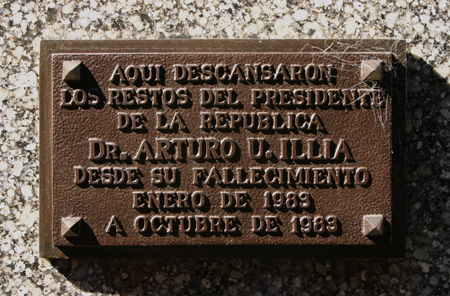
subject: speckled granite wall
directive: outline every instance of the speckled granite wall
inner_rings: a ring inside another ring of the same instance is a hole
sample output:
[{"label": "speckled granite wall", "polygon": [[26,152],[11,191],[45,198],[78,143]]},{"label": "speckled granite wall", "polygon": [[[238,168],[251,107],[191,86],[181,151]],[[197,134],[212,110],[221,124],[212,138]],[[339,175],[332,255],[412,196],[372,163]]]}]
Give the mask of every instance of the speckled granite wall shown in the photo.
[{"label": "speckled granite wall", "polygon": [[[172,2],[139,0],[95,1],[20,1],[0,0],[0,43],[1,47],[0,90],[0,171],[0,244],[0,294],[9,295],[238,295],[448,295],[449,291],[450,161],[450,134],[448,128],[450,117],[450,59],[449,55],[450,29],[450,4],[448,0],[352,1],[319,0],[306,4],[302,1],[217,1],[189,0]],[[39,44],[41,39],[121,39],[204,38],[389,38],[406,39],[410,46],[407,109],[407,155],[406,178],[408,233],[406,258],[397,260],[303,259],[220,259],[62,260],[48,261],[38,258],[38,117],[38,88]]]}]

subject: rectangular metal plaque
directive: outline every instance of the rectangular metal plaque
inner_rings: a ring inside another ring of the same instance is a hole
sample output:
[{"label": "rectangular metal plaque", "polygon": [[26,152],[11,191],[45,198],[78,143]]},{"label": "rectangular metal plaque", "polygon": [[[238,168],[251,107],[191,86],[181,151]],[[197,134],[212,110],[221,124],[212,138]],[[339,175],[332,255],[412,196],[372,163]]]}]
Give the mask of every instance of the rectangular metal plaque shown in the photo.
[{"label": "rectangular metal plaque", "polygon": [[40,251],[42,257],[155,256],[307,256],[402,256],[404,249],[401,143],[403,122],[401,108],[405,85],[405,42],[389,40],[356,41],[352,40],[167,40],[163,41],[43,41],[41,45],[40,96],[41,182]]}]

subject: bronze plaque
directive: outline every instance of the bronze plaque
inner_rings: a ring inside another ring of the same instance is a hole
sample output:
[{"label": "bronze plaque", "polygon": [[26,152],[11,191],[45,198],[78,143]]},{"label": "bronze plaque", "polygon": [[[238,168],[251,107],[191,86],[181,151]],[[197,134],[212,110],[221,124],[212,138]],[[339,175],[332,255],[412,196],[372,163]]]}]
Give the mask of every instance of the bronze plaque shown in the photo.
[{"label": "bronze plaque", "polygon": [[42,257],[152,256],[311,256],[402,256],[404,249],[401,143],[402,133],[402,102],[405,84],[405,43],[389,40],[356,41],[330,40],[167,40],[163,41],[42,41],[41,48],[40,95],[41,181],[40,251]]}]

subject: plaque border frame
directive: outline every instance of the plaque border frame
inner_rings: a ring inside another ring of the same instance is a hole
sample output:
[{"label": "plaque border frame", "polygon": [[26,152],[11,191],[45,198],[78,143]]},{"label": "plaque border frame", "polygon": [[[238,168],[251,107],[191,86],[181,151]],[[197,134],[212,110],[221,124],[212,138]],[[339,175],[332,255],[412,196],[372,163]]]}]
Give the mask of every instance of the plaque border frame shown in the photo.
[{"label": "plaque border frame", "polygon": [[[406,246],[406,228],[404,182],[405,138],[404,134],[406,86],[407,76],[407,46],[405,40],[383,39],[369,40],[343,39],[322,39],[270,40],[248,39],[231,40],[215,39],[174,39],[166,40],[42,40],[40,46],[39,95],[39,186],[39,258],[114,257],[179,257],[216,258],[301,257],[345,257],[349,258],[368,257],[375,258],[404,257]],[[355,246],[351,245],[332,245],[264,246],[260,245],[240,246],[149,246],[94,246],[56,247],[52,245],[52,180],[53,176],[52,157],[52,136],[53,130],[52,119],[53,115],[50,97],[52,96],[52,54],[89,53],[141,53],[164,52],[186,53],[205,52],[251,52],[279,53],[288,52],[311,53],[326,53],[340,52],[344,49],[349,53],[364,53],[379,52],[392,54],[395,62],[393,66],[396,73],[392,88],[396,90],[392,106],[392,132],[391,137],[392,153],[392,245]]]}]

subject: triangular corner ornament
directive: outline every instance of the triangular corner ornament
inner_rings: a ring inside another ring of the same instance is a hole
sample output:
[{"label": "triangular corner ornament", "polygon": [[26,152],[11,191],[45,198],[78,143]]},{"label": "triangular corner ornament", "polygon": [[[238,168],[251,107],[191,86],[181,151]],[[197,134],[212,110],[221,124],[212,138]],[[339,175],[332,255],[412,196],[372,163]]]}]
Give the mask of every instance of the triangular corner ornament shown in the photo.
[{"label": "triangular corner ornament", "polygon": [[384,67],[384,62],[381,60],[363,60],[361,63],[361,81],[380,81],[383,79]]},{"label": "triangular corner ornament", "polygon": [[384,219],[383,215],[365,215],[363,218],[363,232],[364,236],[371,237],[383,236],[383,229]]},{"label": "triangular corner ornament", "polygon": [[63,64],[63,68],[62,77],[65,82],[73,82],[80,81],[81,79],[81,74],[82,62],[80,61],[64,61]]},{"label": "triangular corner ornament", "polygon": [[77,237],[81,236],[83,219],[80,217],[66,217],[61,219],[61,235],[64,237]]}]

